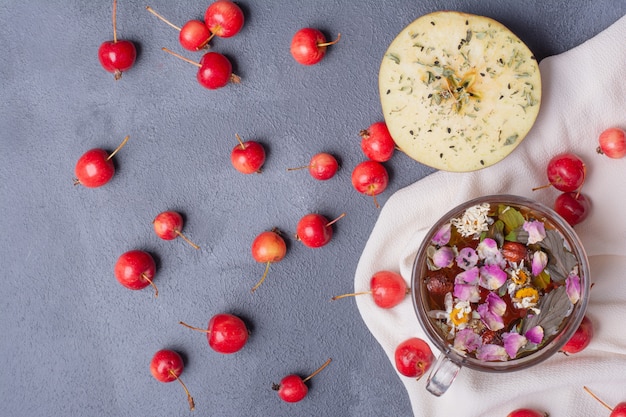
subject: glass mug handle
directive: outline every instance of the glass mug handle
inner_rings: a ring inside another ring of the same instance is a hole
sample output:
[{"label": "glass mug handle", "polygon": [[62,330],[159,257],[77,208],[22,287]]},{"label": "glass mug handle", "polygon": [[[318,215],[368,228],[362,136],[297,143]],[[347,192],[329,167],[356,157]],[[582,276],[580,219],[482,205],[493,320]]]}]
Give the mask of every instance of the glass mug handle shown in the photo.
[{"label": "glass mug handle", "polygon": [[431,372],[428,377],[426,389],[435,396],[440,396],[445,393],[455,379],[461,367],[449,359],[442,352],[437,359]]}]

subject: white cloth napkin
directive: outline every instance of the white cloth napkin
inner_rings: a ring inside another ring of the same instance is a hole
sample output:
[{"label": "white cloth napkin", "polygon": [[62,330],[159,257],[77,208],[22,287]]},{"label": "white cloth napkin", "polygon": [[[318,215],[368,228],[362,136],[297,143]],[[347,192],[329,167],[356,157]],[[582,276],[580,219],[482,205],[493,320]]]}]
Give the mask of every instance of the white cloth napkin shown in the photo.
[{"label": "white cloth napkin", "polygon": [[[481,195],[507,193],[530,197],[551,207],[559,192],[552,187],[536,191],[530,189],[547,183],[546,166],[551,157],[562,152],[574,152],[586,162],[588,172],[582,191],[591,200],[592,208],[589,217],[575,228],[589,256],[593,286],[587,314],[595,325],[595,336],[590,346],[582,352],[568,356],[558,353],[537,367],[505,374],[491,374],[462,368],[456,380],[444,395],[438,398],[426,391],[426,376],[419,381],[399,375],[407,389],[415,416],[438,417],[503,417],[517,407],[533,407],[550,413],[551,417],[608,416],[609,412],[583,390],[585,385],[611,405],[626,399],[626,158],[617,160],[596,153],[597,139],[601,131],[609,127],[626,127],[626,15],[604,31],[568,52],[542,60],[540,64],[543,89],[541,109],[535,126],[516,150],[501,162],[485,169],[470,173],[437,172],[393,194],[383,208],[363,252],[355,273],[355,291],[368,290],[370,277],[378,270],[388,269],[400,272],[409,285],[414,257],[425,234],[440,215],[462,202]],[[356,297],[356,303],[365,323],[386,352],[394,370],[394,349],[402,340],[415,336],[428,340],[418,322],[409,296],[399,305],[388,311],[377,307],[369,296]],[[440,353],[432,346],[435,357]]]}]

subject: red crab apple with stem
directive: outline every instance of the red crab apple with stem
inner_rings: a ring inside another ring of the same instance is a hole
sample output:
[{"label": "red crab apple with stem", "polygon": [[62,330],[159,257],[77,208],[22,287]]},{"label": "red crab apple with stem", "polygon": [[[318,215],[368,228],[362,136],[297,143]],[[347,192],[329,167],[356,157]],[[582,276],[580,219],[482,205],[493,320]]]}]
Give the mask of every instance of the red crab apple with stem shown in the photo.
[{"label": "red crab apple with stem", "polygon": [[134,290],[139,290],[151,285],[155,291],[155,297],[158,297],[158,290],[153,281],[156,270],[156,264],[152,256],[147,252],[140,250],[132,250],[124,253],[119,257],[115,265],[114,272],[116,277],[120,284],[129,289]]},{"label": "red crab apple with stem", "polygon": [[213,316],[209,321],[207,329],[198,328],[181,321],[180,324],[190,329],[206,333],[209,346],[216,352],[224,354],[232,354],[242,349],[248,341],[249,333],[244,321],[237,316],[225,313],[220,313]]},{"label": "red crab apple with stem", "polygon": [[123,72],[128,70],[134,65],[136,58],[136,49],[134,44],[128,40],[121,40],[117,38],[116,20],[117,0],[113,0],[113,11],[112,15],[113,31],[113,40],[103,42],[100,46],[98,52],[98,57],[101,65],[106,71],[114,74],[115,80],[119,80],[122,76]]},{"label": "red crab apple with stem", "polygon": [[328,42],[321,31],[317,29],[307,27],[299,30],[295,33],[292,39],[290,49],[291,54],[296,61],[297,62],[303,65],[314,65],[321,61],[325,55],[328,46],[336,44],[340,39],[341,35],[339,33],[336,40]]},{"label": "red crab apple with stem", "polygon": [[158,237],[164,240],[172,240],[178,237],[180,237],[195,249],[200,249],[200,247],[194,243],[181,232],[184,222],[182,215],[175,211],[169,211],[165,211],[158,214],[153,221],[154,230]]},{"label": "red crab apple with stem", "polygon": [[610,158],[618,159],[626,156],[626,132],[619,128],[610,128],[603,131],[599,136],[599,145],[596,150],[598,154],[603,154]]},{"label": "red crab apple with stem", "polygon": [[398,371],[405,376],[419,379],[428,371],[434,359],[434,356],[430,347],[424,340],[416,337],[412,337],[400,343],[396,348],[394,355],[396,367]]},{"label": "red crab apple with stem", "polygon": [[572,226],[580,223],[586,219],[590,210],[590,203],[584,194],[577,192],[568,192],[560,194],[555,200],[554,205],[554,210]]},{"label": "red crab apple with stem", "polygon": [[397,272],[386,270],[381,270],[372,275],[370,282],[370,291],[359,292],[355,293],[350,293],[332,297],[333,300],[354,296],[371,294],[373,300],[376,305],[382,308],[387,309],[394,307],[400,303],[410,291],[403,277]]},{"label": "red crab apple with stem", "polygon": [[180,355],[175,351],[167,349],[162,349],[155,353],[150,363],[150,370],[152,375],[156,380],[164,383],[168,383],[176,380],[181,384],[187,396],[189,406],[192,411],[195,409],[195,403],[186,386],[180,378],[180,376],[184,369],[184,364]]},{"label": "red crab apple with stem", "polygon": [[310,213],[301,218],[297,225],[296,239],[302,242],[306,247],[317,248],[324,246],[329,243],[333,235],[332,225],[346,215],[343,213],[332,221],[329,221],[325,216],[315,213]]},{"label": "red crab apple with stem", "polygon": [[228,0],[218,0],[208,6],[205,12],[204,20],[205,24],[212,34],[212,36],[217,36],[223,38],[229,38],[234,36],[239,33],[243,26],[245,21],[243,12],[239,6],[233,2]]},{"label": "red crab apple with stem", "polygon": [[232,65],[227,57],[217,52],[209,52],[203,55],[199,63],[193,61],[164,47],[162,50],[186,62],[198,67],[197,78],[199,84],[208,89],[215,90],[223,87],[230,83],[240,83],[240,77],[232,73]]},{"label": "red crab apple with stem", "polygon": [[533,191],[552,186],[558,190],[565,192],[579,191],[585,181],[586,173],[586,166],[583,160],[573,153],[563,153],[552,157],[548,163],[546,171],[549,183],[539,187],[533,188]]},{"label": "red crab apple with stem", "polygon": [[609,417],[626,417],[626,401],[618,403],[615,407],[612,407],[602,400],[587,387],[585,385],[584,390],[588,393],[595,399],[603,405],[603,406],[611,411]]},{"label": "red crab apple with stem", "polygon": [[239,143],[231,150],[231,163],[236,170],[244,174],[260,173],[266,158],[265,148],[259,142],[253,141],[249,141],[243,142],[239,135],[236,133],[236,137]]},{"label": "red crab apple with stem", "polygon": [[211,35],[210,31],[202,21],[198,20],[190,20],[181,27],[174,24],[162,16],[149,6],[145,6],[147,10],[169,26],[179,31],[179,44],[185,49],[191,51],[198,51],[206,48],[210,39]]},{"label": "red crab apple with stem", "polygon": [[79,158],[75,167],[75,174],[74,185],[82,185],[88,188],[96,188],[102,186],[110,181],[115,172],[115,167],[112,158],[127,142],[130,136],[126,136],[120,145],[110,154],[104,150],[99,148],[95,148],[87,151]]},{"label": "red crab apple with stem", "polygon": [[257,262],[266,264],[265,270],[261,278],[251,290],[254,293],[264,281],[268,273],[270,265],[280,261],[285,257],[287,249],[285,241],[276,228],[275,230],[261,232],[253,241],[251,248],[251,252],[253,257]]},{"label": "red crab apple with stem", "polygon": [[366,129],[360,131],[359,135],[361,136],[361,148],[366,157],[374,161],[383,162],[390,160],[394,153],[395,149],[395,143],[389,131],[385,122],[375,122]]},{"label": "red crab apple with stem", "polygon": [[353,170],[351,178],[353,186],[359,193],[373,197],[376,208],[380,207],[376,199],[376,195],[382,193],[386,188],[388,184],[389,178],[387,170],[380,162],[369,160],[358,164]]},{"label": "red crab apple with stem", "polygon": [[593,322],[585,315],[579,326],[573,335],[561,349],[561,351],[567,354],[572,354],[577,353],[585,349],[590,343],[593,338],[594,333]]},{"label": "red crab apple with stem", "polygon": [[291,374],[284,377],[279,384],[272,384],[272,389],[277,391],[279,398],[286,402],[293,403],[298,402],[305,398],[308,392],[308,387],[306,383],[331,363],[331,357],[324,364],[307,377],[303,379],[299,375]]},{"label": "red crab apple with stem", "polygon": [[335,175],[339,167],[337,159],[329,153],[321,152],[321,153],[314,154],[310,160],[309,165],[287,169],[287,171],[291,171],[303,169],[308,169],[311,176],[315,179],[322,181],[328,180]]},{"label": "red crab apple with stem", "polygon": [[508,414],[507,417],[548,417],[548,414],[544,412],[540,412],[536,410],[525,408],[521,408],[513,411]]}]

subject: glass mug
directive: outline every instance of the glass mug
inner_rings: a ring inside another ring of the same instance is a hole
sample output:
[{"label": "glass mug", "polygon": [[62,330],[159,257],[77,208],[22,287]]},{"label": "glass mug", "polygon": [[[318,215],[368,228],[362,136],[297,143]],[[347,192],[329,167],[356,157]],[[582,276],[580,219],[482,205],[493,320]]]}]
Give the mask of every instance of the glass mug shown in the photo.
[{"label": "glass mug", "polygon": [[[583,319],[588,302],[590,283],[588,260],[582,244],[571,226],[554,211],[532,200],[512,195],[491,195],[474,199],[464,203],[449,211],[427,233],[418,251],[413,265],[412,282],[412,294],[413,304],[420,324],[431,341],[441,352],[430,372],[426,387],[428,391],[437,396],[442,395],[451,385],[462,367],[479,371],[496,373],[516,371],[536,365],[558,352],[573,335]],[[555,334],[541,341],[537,350],[508,360],[482,360],[459,349],[455,349],[452,343],[444,337],[444,332],[434,319],[429,316],[429,296],[426,282],[427,262],[429,247],[433,246],[432,239],[453,218],[461,218],[467,209],[489,202],[492,208],[501,204],[515,208],[522,212],[531,213],[533,218],[540,219],[559,233],[564,241],[563,247],[567,248],[576,258],[580,285],[579,298],[570,310],[569,314],[560,324]]]}]

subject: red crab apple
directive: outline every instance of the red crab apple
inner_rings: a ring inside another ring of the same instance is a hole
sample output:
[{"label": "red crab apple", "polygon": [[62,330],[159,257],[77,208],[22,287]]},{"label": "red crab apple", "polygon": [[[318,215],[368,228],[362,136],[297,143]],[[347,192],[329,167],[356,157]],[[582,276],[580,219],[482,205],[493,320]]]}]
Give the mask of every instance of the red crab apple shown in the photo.
[{"label": "red crab apple", "polygon": [[330,357],[327,361],[310,375],[304,379],[295,374],[291,374],[284,377],[279,384],[272,384],[272,389],[277,391],[279,398],[286,402],[291,403],[298,402],[305,398],[308,392],[308,387],[305,383],[308,381],[320,372],[331,363]]},{"label": "red crab apple", "polygon": [[129,138],[127,135],[122,142],[113,152],[109,154],[105,150],[97,148],[92,149],[84,153],[79,159],[75,167],[75,174],[74,185],[82,185],[88,188],[96,188],[104,185],[110,181],[115,172],[115,167],[112,159],[115,154],[125,145]]},{"label": "red crab apple", "polygon": [[590,343],[593,337],[594,333],[593,322],[586,316],[584,316],[582,321],[572,337],[568,341],[560,350],[568,354],[572,354],[577,353],[585,349]]},{"label": "red crab apple", "polygon": [[396,367],[398,371],[405,376],[419,379],[428,371],[434,359],[434,356],[430,347],[425,341],[417,337],[413,337],[402,342],[397,346],[394,354]]},{"label": "red crab apple", "polygon": [[100,46],[98,52],[98,57],[101,65],[106,71],[114,74],[115,80],[119,80],[122,76],[123,72],[128,70],[134,65],[136,58],[136,50],[135,46],[131,41],[125,40],[121,40],[117,38],[116,19],[117,0],[113,0],[113,12],[112,16],[113,30],[113,40],[103,42]]},{"label": "red crab apple", "polygon": [[567,192],[559,195],[556,199],[554,205],[554,210],[572,226],[580,223],[586,219],[589,213],[590,207],[590,202],[585,196],[585,195],[579,192]]},{"label": "red crab apple", "polygon": [[361,148],[366,157],[372,160],[380,162],[388,161],[393,156],[395,149],[395,143],[389,131],[385,122],[375,122],[367,129],[360,131],[361,141]]},{"label": "red crab apple", "polygon": [[191,326],[181,321],[180,324],[190,329],[206,333],[209,346],[216,352],[224,354],[231,354],[237,352],[243,348],[248,341],[249,333],[244,321],[237,316],[225,313],[221,313],[213,316],[209,321],[207,329]]},{"label": "red crab apple", "polygon": [[230,83],[240,83],[240,77],[232,73],[232,65],[227,57],[217,52],[209,52],[203,55],[199,63],[193,61],[164,47],[162,50],[182,60],[198,67],[197,80],[200,85],[211,90],[215,90],[223,87]]},{"label": "red crab apple", "polygon": [[565,192],[571,192],[580,190],[585,180],[586,174],[586,166],[583,160],[573,153],[563,153],[552,157],[548,163],[546,171],[549,183],[543,186],[534,188],[533,191],[552,186],[558,190]]},{"label": "red crab apple", "polygon": [[181,384],[187,396],[190,410],[194,410],[195,406],[194,401],[189,391],[186,386],[180,378],[184,368],[184,364],[180,355],[175,351],[167,349],[162,349],[155,353],[150,363],[150,370],[152,375],[156,380],[164,383],[168,383],[176,380]]},{"label": "red crab apple", "polygon": [[346,215],[343,213],[332,221],[329,221],[325,216],[315,213],[310,213],[301,218],[297,225],[296,239],[302,242],[306,247],[317,248],[324,246],[329,243],[333,235],[332,225]]},{"label": "red crab apple", "polygon": [[253,141],[249,141],[243,142],[239,135],[235,134],[239,143],[231,150],[231,163],[236,170],[244,174],[261,173],[261,168],[265,161],[266,155],[264,148],[259,142]]},{"label": "red crab apple", "polygon": [[611,411],[609,417],[626,417],[626,401],[618,403],[615,407],[612,407],[602,400],[587,387],[585,385],[584,390],[588,393],[595,399],[603,405],[603,406]]},{"label": "red crab apple", "polygon": [[197,20],[190,20],[181,27],[178,26],[166,19],[149,6],[145,6],[147,10],[161,20],[173,28],[179,31],[179,44],[185,49],[191,51],[197,51],[206,48],[210,39],[211,34],[204,22]]},{"label": "red crab apple", "polygon": [[610,158],[618,159],[626,156],[626,132],[619,128],[610,128],[603,131],[599,136],[599,145],[596,150],[599,154],[603,154]]},{"label": "red crab apple", "polygon": [[394,307],[400,303],[410,291],[404,279],[399,273],[386,270],[381,270],[372,275],[370,282],[370,291],[350,293],[332,297],[332,300],[353,296],[371,294],[374,302],[378,306],[382,308],[387,309]]},{"label": "red crab apple", "polygon": [[303,65],[314,65],[321,61],[325,55],[328,46],[336,44],[340,39],[341,35],[339,33],[336,40],[329,42],[328,43],[323,33],[318,29],[306,27],[299,30],[293,36],[290,48],[290,51],[294,59],[299,63]]},{"label": "red crab apple", "polygon": [[548,417],[548,414],[544,412],[540,412],[536,410],[525,408],[521,408],[513,411],[508,414],[507,417]]},{"label": "red crab apple", "polygon": [[165,211],[158,214],[153,221],[153,225],[156,235],[164,240],[172,240],[178,237],[180,237],[195,249],[200,249],[200,247],[194,243],[183,234],[181,230],[182,230],[184,222],[182,215],[175,211]]},{"label": "red crab apple", "polygon": [[333,155],[323,152],[314,155],[310,160],[309,165],[293,168],[289,168],[286,170],[291,171],[303,169],[308,169],[311,176],[315,179],[322,181],[328,180],[335,175],[339,167],[337,159]]},{"label": "red crab apple", "polygon": [[243,26],[245,21],[243,12],[239,6],[233,2],[228,0],[218,0],[208,6],[205,12],[204,20],[207,27],[213,35],[223,38],[229,38],[234,36],[239,33]]},{"label": "red crab apple", "polygon": [[254,240],[251,246],[251,252],[253,257],[257,262],[266,264],[265,270],[261,278],[251,290],[253,292],[263,283],[268,273],[270,265],[280,261],[285,257],[287,249],[285,241],[277,230],[275,228],[274,230],[261,232]]},{"label": "red crab apple", "polygon": [[129,289],[134,290],[140,290],[151,284],[155,291],[155,297],[158,297],[158,290],[153,281],[154,276],[156,272],[156,264],[152,256],[147,252],[140,250],[132,250],[124,253],[119,257],[115,265],[114,272],[116,277],[120,284]]},{"label": "red crab apple", "polygon": [[351,179],[353,187],[360,193],[374,197],[375,207],[380,208],[375,196],[383,192],[386,188],[388,184],[389,178],[387,170],[380,162],[370,160],[359,163],[353,170]]}]

